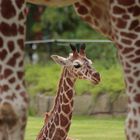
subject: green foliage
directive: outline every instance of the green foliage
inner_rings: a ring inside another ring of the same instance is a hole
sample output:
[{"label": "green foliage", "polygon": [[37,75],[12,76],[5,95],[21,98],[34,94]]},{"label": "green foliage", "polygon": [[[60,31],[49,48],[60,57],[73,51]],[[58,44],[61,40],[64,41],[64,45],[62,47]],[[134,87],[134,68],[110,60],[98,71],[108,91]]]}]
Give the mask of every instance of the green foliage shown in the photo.
[{"label": "green foliage", "polygon": [[50,66],[49,64],[47,65],[30,65],[26,66],[26,71],[25,78],[27,82],[27,87],[29,94],[34,95],[38,93],[47,93],[47,95],[52,94],[50,95],[54,95],[56,91],[57,81],[57,80],[59,77],[60,68],[56,65]]},{"label": "green foliage", "polygon": [[109,43],[94,43],[93,45],[89,44],[87,44],[86,51],[87,56],[93,60],[94,61],[98,61],[98,63],[101,63],[99,64],[106,68],[110,68],[112,65],[116,64],[118,60],[116,58],[116,49],[113,44]]},{"label": "green foliage", "polygon": [[[28,40],[34,37],[37,32],[41,32],[43,36],[43,39],[59,39],[57,38],[64,39],[105,39],[105,37],[100,34],[93,29],[85,22],[79,18],[79,17],[74,10],[73,6],[64,7],[60,8],[50,8],[48,7],[44,8],[43,6],[44,12],[39,13],[36,6],[30,5],[29,4],[30,10],[30,14],[28,15],[27,26],[27,40]],[[87,49],[86,47],[88,57],[94,60],[99,60],[104,67],[108,68],[115,63],[116,63],[116,49],[112,43],[87,43]],[[43,44],[38,45],[37,51],[39,55],[40,54],[46,55],[47,57],[51,55],[56,53],[59,54],[68,55],[69,51],[69,48],[64,46],[68,46],[68,44],[66,44],[48,43],[48,44],[41,45]],[[30,47],[25,48],[26,49],[28,53]],[[41,64],[43,61],[41,57]],[[46,62],[46,58],[45,60],[44,62]]]},{"label": "green foliage", "polygon": [[102,39],[106,38],[104,37],[99,33],[94,30],[91,30],[91,27],[82,20],[80,18],[76,13],[74,10],[73,6],[67,6],[69,7],[57,8],[46,8],[45,12],[43,14],[41,19],[42,27],[46,30],[43,30],[45,36],[50,38],[69,38],[74,39],[78,38],[85,39]]},{"label": "green foliage", "polygon": [[[34,33],[41,32],[43,33],[44,39],[53,38],[69,38],[74,39],[78,38],[85,39],[103,39],[106,37],[104,37],[99,33],[93,30],[93,28],[91,31],[91,27],[82,20],[80,18],[76,13],[73,7],[74,6],[71,6],[59,8],[46,7],[43,13],[40,14],[37,9],[37,6],[29,4],[28,5],[29,9],[30,7],[30,12],[27,19],[27,29],[28,27],[27,34],[27,40],[32,38],[33,40]],[[36,20],[40,17],[41,20],[38,23],[38,20]],[[37,13],[37,14],[34,13],[38,12]]]},{"label": "green foliage", "polygon": [[[26,75],[27,87],[29,94],[34,95],[38,93],[43,93],[47,95],[55,95],[56,93],[57,88],[57,84],[59,80],[60,72],[61,74],[60,66],[53,64],[49,63],[51,64],[43,65],[38,65],[26,66]],[[101,75],[101,80],[100,84],[95,86],[88,81],[83,80],[79,80],[77,81],[75,86],[76,92],[76,94],[80,95],[82,94],[89,93],[94,95],[102,93],[109,93],[111,94],[124,92],[124,85],[120,67],[119,65],[112,65],[111,67],[107,69],[97,62],[94,65],[94,66]]]}]

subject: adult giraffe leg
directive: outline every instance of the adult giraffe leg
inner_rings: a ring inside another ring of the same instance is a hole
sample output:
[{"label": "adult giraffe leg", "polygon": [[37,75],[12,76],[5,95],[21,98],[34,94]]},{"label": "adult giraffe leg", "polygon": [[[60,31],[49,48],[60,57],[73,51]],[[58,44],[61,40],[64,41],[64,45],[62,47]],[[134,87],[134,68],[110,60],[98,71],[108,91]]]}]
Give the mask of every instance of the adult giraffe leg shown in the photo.
[{"label": "adult giraffe leg", "polygon": [[0,140],[23,140],[24,138],[24,133],[26,124],[27,116],[28,101],[28,97],[26,93],[24,82],[23,62],[24,54],[24,49],[25,27],[25,21],[26,17],[25,12],[25,4],[24,0],[1,0],[0,3]]},{"label": "adult giraffe leg", "polygon": [[[138,59],[134,57],[133,56],[131,60],[128,60],[128,58],[126,58],[122,52],[124,52],[128,53],[128,57],[131,57],[132,54],[127,52],[130,52],[134,49],[130,47],[131,48],[122,48],[122,50],[119,50],[120,61],[121,61],[124,73],[124,75],[126,86],[126,93],[128,96],[128,115],[126,120],[126,124],[125,127],[127,140],[140,140],[140,67],[139,69],[140,63],[138,63],[134,65],[132,62]],[[117,46],[120,47],[120,45]]]},{"label": "adult giraffe leg", "polygon": [[[124,73],[124,77],[126,85],[126,92],[128,96],[128,116],[127,116],[125,128],[126,132],[126,136],[127,140],[140,140],[140,17],[139,19],[140,13],[138,9],[140,9],[140,2],[136,1],[124,1],[116,0],[111,5],[111,11],[112,9],[111,15],[112,21],[112,25],[114,40],[118,49],[118,52],[123,69]],[[119,11],[115,10],[119,8]]]},{"label": "adult giraffe leg", "polygon": [[129,109],[128,116],[126,122],[126,132],[127,140],[140,140],[140,17],[140,1],[136,0],[106,0],[108,1],[100,0],[81,0],[75,4],[76,10],[78,14],[94,28],[101,32],[105,35],[109,37],[116,45],[118,49],[118,53],[120,57],[120,61],[121,61],[124,73],[124,76],[126,84],[126,91],[129,99],[129,103],[128,107]]}]

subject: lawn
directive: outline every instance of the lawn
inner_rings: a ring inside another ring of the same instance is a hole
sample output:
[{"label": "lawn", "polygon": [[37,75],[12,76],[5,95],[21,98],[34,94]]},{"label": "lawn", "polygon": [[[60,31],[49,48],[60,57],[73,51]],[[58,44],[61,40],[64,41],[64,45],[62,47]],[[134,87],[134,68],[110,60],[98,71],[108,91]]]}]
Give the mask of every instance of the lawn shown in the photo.
[{"label": "lawn", "polygon": [[[123,140],[125,139],[124,134],[124,119],[116,118],[104,118],[106,119],[101,118],[87,117],[79,116],[81,117],[75,117],[73,118],[71,128],[69,133],[70,137],[75,138],[79,140]],[[26,133],[26,137],[25,140],[35,140],[38,133],[43,123],[43,118],[35,117],[29,117],[28,122]]]}]

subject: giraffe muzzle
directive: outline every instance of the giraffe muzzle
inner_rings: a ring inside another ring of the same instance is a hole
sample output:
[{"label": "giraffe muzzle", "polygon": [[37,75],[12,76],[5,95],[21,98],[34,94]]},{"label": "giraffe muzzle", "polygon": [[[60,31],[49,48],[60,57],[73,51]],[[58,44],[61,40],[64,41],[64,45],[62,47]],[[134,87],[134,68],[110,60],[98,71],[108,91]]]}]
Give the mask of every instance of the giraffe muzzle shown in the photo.
[{"label": "giraffe muzzle", "polygon": [[94,77],[92,79],[94,84],[99,84],[99,83],[101,79],[100,80],[100,75],[97,71],[96,73],[94,73],[92,77]]}]

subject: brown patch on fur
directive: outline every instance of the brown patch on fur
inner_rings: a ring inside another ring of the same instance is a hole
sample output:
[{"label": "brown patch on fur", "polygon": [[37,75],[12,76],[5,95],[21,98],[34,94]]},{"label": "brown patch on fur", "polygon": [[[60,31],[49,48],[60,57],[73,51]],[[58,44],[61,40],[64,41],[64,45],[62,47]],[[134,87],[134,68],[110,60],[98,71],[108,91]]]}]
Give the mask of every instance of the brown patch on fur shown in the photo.
[{"label": "brown patch on fur", "polygon": [[64,90],[67,91],[68,91],[69,88],[65,80],[64,83]]},{"label": "brown patch on fur", "polygon": [[2,125],[7,124],[8,127],[10,128],[14,127],[17,123],[18,122],[18,118],[15,112],[10,104],[5,102],[6,103],[1,104],[0,107],[0,126],[4,126]]},{"label": "brown patch on fur", "polygon": [[73,84],[73,83],[70,78],[65,79],[67,80],[68,83],[72,88]]},{"label": "brown patch on fur", "polygon": [[62,105],[62,109],[65,114],[68,114],[69,113],[71,109],[70,110],[71,106],[70,108],[69,104],[65,105]]},{"label": "brown patch on fur", "polygon": [[67,117],[62,114],[60,114],[60,125],[63,127],[67,127],[65,126],[69,125],[70,122]]},{"label": "brown patch on fur", "polygon": [[14,6],[11,1],[7,0],[2,0],[1,3],[1,13],[4,18],[9,19],[15,16],[16,15],[16,11],[14,7]]},{"label": "brown patch on fur", "polygon": [[134,100],[136,103],[140,103],[140,94],[136,94],[135,98],[134,96]]}]

